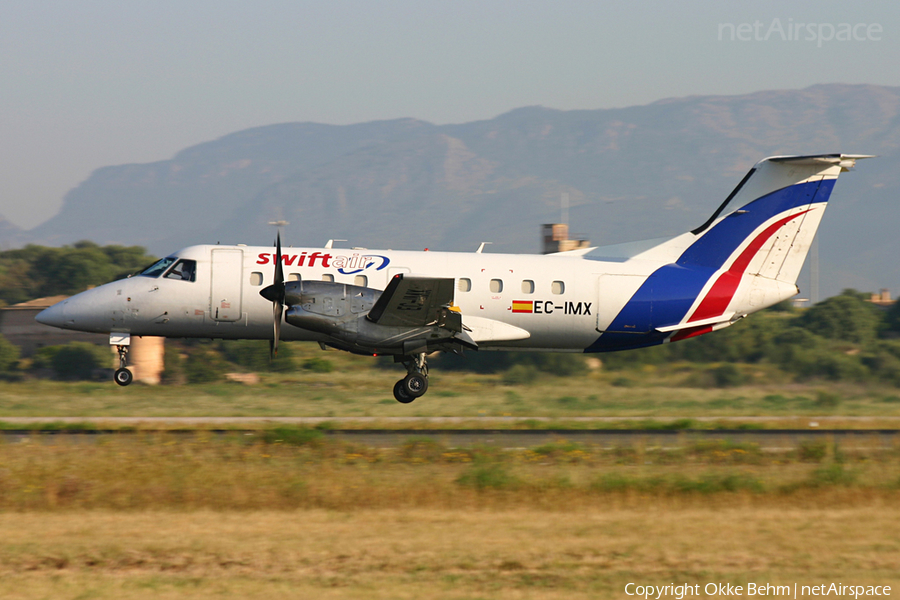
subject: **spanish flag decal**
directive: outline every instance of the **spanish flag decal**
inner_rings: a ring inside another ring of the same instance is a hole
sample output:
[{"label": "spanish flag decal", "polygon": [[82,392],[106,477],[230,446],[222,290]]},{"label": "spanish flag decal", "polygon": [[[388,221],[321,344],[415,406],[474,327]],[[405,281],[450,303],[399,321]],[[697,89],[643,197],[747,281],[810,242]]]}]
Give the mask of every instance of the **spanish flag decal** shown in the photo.
[{"label": "spanish flag decal", "polygon": [[514,300],[512,303],[512,313],[533,313],[533,301],[524,301]]}]

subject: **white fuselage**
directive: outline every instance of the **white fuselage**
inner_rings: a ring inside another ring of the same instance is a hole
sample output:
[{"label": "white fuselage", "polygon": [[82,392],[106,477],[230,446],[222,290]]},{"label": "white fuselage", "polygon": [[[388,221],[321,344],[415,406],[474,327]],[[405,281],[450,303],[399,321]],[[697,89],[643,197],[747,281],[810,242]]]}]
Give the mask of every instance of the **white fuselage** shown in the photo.
[{"label": "white fuselage", "polygon": [[[629,296],[602,287],[602,277],[625,272],[638,283],[661,265],[654,261],[607,262],[569,255],[525,255],[304,248],[288,248],[282,250],[285,280],[326,280],[383,290],[391,277],[400,272],[455,279],[455,301],[480,348],[505,347],[583,352],[593,342]],[[172,256],[196,261],[195,281],[138,275],[89,290],[61,304],[63,327],[100,332],[123,332],[140,336],[191,337],[234,339],[270,339],[272,335],[272,305],[258,293],[274,281],[273,247],[202,245],[189,247]],[[285,324],[281,334],[283,340],[322,341],[323,336]]]}]

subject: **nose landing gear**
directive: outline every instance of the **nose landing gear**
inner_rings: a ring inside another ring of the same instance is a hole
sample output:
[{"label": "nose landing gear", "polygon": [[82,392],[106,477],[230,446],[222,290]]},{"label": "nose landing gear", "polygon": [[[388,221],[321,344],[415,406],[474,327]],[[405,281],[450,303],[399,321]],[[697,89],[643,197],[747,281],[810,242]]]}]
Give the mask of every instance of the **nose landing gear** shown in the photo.
[{"label": "nose landing gear", "polygon": [[408,373],[404,378],[396,382],[393,388],[393,392],[395,399],[399,402],[406,404],[425,394],[428,388],[428,370],[425,358],[425,352],[412,356],[405,357],[402,362],[407,369]]},{"label": "nose landing gear", "polygon": [[128,386],[133,380],[133,375],[130,370],[127,369],[127,359],[128,345],[118,345],[116,346],[119,358],[119,369],[116,370],[114,374],[114,381],[121,386]]}]

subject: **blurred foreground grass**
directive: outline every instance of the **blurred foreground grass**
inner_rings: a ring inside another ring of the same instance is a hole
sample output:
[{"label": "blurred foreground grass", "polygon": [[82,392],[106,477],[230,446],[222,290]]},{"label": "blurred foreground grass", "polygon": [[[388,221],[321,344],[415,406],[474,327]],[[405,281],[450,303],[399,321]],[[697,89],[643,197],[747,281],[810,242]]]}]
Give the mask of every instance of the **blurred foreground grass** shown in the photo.
[{"label": "blurred foreground grass", "polygon": [[222,512],[142,511],[126,513],[104,511],[0,514],[0,597],[17,599],[270,598],[492,600],[626,598],[624,587],[629,581],[663,586],[673,582],[704,585],[709,582],[794,584],[852,583],[900,586],[900,547],[896,535],[896,508],[870,503],[863,507],[820,509],[744,506],[740,502],[714,508],[642,501],[630,507],[619,504],[560,511],[513,508],[484,510],[438,509],[331,511],[327,510]]},{"label": "blurred foreground grass", "polygon": [[795,450],[763,451],[756,445],[719,440],[688,442],[679,449],[659,449],[640,445],[606,448],[561,440],[522,450],[505,450],[492,446],[452,449],[430,438],[411,438],[397,448],[378,448],[327,438],[317,430],[286,427],[247,434],[177,436],[163,433],[108,436],[95,440],[61,437],[28,439],[0,445],[0,510],[56,511],[78,509],[151,510],[249,510],[429,508],[537,507],[558,510],[630,502],[639,498],[673,498],[680,502],[736,502],[757,505],[843,506],[882,497],[886,502],[900,500],[900,449],[876,449],[859,443],[802,442]]},{"label": "blurred foreground grass", "polygon": [[900,450],[817,442],[778,452],[761,451],[756,445],[718,441],[692,442],[677,450],[661,450],[639,445],[605,448],[559,440],[519,451],[491,447],[451,448],[429,438],[411,438],[397,448],[381,449],[332,440],[315,430],[285,427],[249,434],[210,435],[132,434],[91,440],[54,436],[0,444],[0,598],[317,598],[552,599],[623,598],[627,582],[650,584],[726,582],[818,583],[834,581],[900,586]]}]

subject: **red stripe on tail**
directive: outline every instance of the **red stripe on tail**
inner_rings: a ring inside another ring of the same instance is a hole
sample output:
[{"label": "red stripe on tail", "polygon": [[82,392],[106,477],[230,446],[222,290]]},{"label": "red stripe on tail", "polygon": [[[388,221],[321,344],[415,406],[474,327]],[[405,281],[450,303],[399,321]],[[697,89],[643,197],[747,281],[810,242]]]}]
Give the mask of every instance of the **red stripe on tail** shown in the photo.
[{"label": "red stripe on tail", "polygon": [[759,250],[774,233],[790,221],[803,215],[811,209],[786,217],[772,224],[757,236],[743,251],[727,271],[720,275],[691,317],[688,322],[712,318],[723,314],[731,301],[740,283],[747,266]]}]

